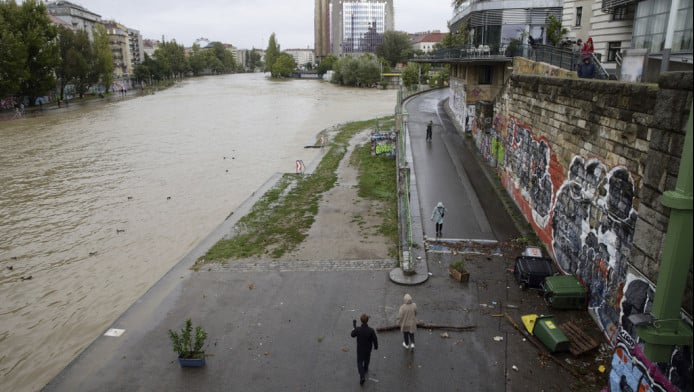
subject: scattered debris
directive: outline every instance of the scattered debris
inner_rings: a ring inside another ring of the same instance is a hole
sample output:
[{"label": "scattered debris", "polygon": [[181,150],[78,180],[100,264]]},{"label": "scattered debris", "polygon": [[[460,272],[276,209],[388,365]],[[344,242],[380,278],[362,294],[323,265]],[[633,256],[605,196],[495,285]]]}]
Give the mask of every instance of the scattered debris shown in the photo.
[{"label": "scattered debris", "polygon": [[342,350],[344,352],[348,352],[349,350],[350,349],[346,347],[342,347],[341,351]]},{"label": "scattered debris", "polygon": [[498,342],[502,341],[505,339],[501,336],[495,336],[493,339]]},{"label": "scattered debris", "polygon": [[255,284],[252,283],[248,284],[248,288],[249,290],[253,290],[254,289],[254,285]]},{"label": "scattered debris", "polygon": [[444,332],[440,334],[441,338],[447,339],[450,338],[450,337],[447,332]]},{"label": "scattered debris", "polygon": [[[476,329],[476,325],[468,326],[459,326],[441,325],[429,324],[422,322],[417,323],[417,327],[427,329],[444,329],[458,331],[468,331]],[[391,331],[400,330],[400,325],[391,325],[393,326],[380,327],[376,328],[376,332],[384,332]]]},{"label": "scattered debris", "polygon": [[29,276],[23,277],[21,277],[21,280],[30,280],[34,277],[30,275]]},{"label": "scattered debris", "polygon": [[518,368],[515,364],[514,366],[513,364],[512,369],[517,372],[518,371],[520,370]]}]

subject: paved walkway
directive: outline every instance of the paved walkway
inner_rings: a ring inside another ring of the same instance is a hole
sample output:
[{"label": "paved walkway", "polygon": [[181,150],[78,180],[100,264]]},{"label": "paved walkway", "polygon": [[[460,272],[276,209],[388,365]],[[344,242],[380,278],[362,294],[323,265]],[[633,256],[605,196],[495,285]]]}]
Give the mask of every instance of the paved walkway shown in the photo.
[{"label": "paved walkway", "polygon": [[[471,281],[463,285],[448,278],[447,265],[460,255],[437,248],[425,254],[425,246],[418,249],[424,257],[420,264],[427,269],[425,283],[413,286],[391,284],[388,260],[318,261],[292,265],[270,261],[204,268],[196,272],[189,270],[197,258],[233,227],[235,217],[241,217],[254,201],[249,199],[231,218],[180,262],[111,326],[123,332],[119,337],[100,336],[44,389],[48,391],[285,391],[393,391],[562,391],[579,382],[559,367],[540,358],[535,348],[500,316],[507,312],[518,319],[520,314],[547,310],[541,296],[520,290],[507,270],[513,266],[512,256],[470,251],[465,257]],[[455,159],[475,159],[472,153],[462,157],[455,149],[465,149],[465,145],[443,146],[456,140],[441,111],[432,112],[442,93],[435,91],[408,102],[411,132],[423,125],[427,118],[441,118],[430,148],[428,158],[420,162],[414,148],[416,178],[423,202],[415,212],[426,218],[439,197],[450,207],[443,235],[456,239],[501,240],[513,230],[493,223],[510,221],[493,194],[484,175],[471,176],[477,169]],[[395,325],[398,310],[405,292],[411,294],[418,305],[418,320],[431,324],[472,327],[467,331],[417,330],[415,351],[404,350],[399,332],[379,332],[379,350],[373,352],[367,383],[359,387],[354,340],[349,337],[353,320],[363,313],[371,315],[370,326],[384,328]],[[170,345],[167,330],[180,328],[188,317],[196,324],[202,323],[208,332],[207,365],[199,369],[180,369]],[[431,176],[438,173],[423,166],[447,157],[454,168],[439,166],[448,176]],[[469,185],[456,185],[466,174]],[[427,235],[433,228],[424,225],[420,232]],[[485,211],[469,211],[478,204]]]}]

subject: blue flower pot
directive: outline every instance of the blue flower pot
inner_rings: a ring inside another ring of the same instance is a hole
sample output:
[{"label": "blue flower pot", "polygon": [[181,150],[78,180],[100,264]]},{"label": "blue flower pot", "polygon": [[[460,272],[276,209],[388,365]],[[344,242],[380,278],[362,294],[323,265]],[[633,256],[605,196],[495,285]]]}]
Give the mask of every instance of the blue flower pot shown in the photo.
[{"label": "blue flower pot", "polygon": [[178,357],[178,360],[181,367],[203,367],[205,364],[205,357],[203,352],[203,355],[199,358],[188,358]]}]

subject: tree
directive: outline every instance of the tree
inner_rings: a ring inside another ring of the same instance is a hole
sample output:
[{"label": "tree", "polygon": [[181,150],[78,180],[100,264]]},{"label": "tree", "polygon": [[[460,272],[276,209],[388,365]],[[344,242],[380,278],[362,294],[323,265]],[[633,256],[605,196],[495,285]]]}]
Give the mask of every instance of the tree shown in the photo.
[{"label": "tree", "polygon": [[294,58],[290,55],[286,53],[281,53],[273,65],[271,73],[272,77],[288,77],[293,73],[296,68],[296,64]]},{"label": "tree", "polygon": [[403,85],[408,89],[418,85],[420,81],[420,77],[422,69],[420,67],[417,63],[409,63],[401,73],[401,77],[403,81]]},{"label": "tree", "polygon": [[96,25],[93,34],[93,44],[94,60],[92,68],[93,76],[97,81],[101,81],[107,91],[111,86],[113,82],[113,74],[114,68],[113,57],[109,42],[109,37],[104,25]]},{"label": "tree", "polygon": [[380,79],[380,61],[367,53],[359,57],[351,56],[345,57],[339,60],[333,67],[334,72],[332,82],[335,83],[348,86],[371,86],[377,83]]},{"label": "tree", "polygon": [[35,97],[43,95],[55,87],[54,69],[60,62],[58,43],[56,39],[57,35],[57,28],[51,24],[45,5],[34,0],[26,0],[19,6],[13,1],[4,1],[0,3],[0,62],[2,66],[0,82],[0,88],[4,95],[12,95],[17,94],[29,97],[32,104]]},{"label": "tree", "polygon": [[558,46],[559,44],[568,33],[568,29],[562,27],[561,23],[554,15],[550,15],[547,19],[547,24],[546,29],[547,33],[547,37],[554,46]]},{"label": "tree", "polygon": [[461,48],[470,43],[470,36],[469,19],[456,31],[450,31],[444,38],[441,42],[435,45],[435,49],[440,49],[444,48],[449,49],[457,49]]},{"label": "tree", "polygon": [[393,68],[399,63],[405,62],[413,51],[412,43],[407,33],[395,31],[387,31],[384,35],[382,44],[377,47],[376,52],[378,56],[386,59]]},{"label": "tree", "polygon": [[210,44],[210,45],[216,58],[217,58],[222,66],[221,72],[229,73],[233,72],[236,68],[235,61],[232,52],[227,49],[221,42],[214,42]]},{"label": "tree", "polygon": [[20,90],[22,82],[27,76],[27,70],[25,66],[27,59],[24,53],[24,47],[21,37],[10,22],[15,19],[18,12],[18,7],[13,3],[3,3],[0,3],[0,97],[10,96],[15,94]]},{"label": "tree", "polygon": [[154,54],[157,63],[161,71],[163,77],[170,78],[180,77],[190,70],[183,46],[177,44],[176,41],[170,41],[161,44]]},{"label": "tree", "polygon": [[320,74],[325,74],[328,70],[332,70],[335,64],[338,61],[338,57],[332,54],[329,54],[323,58],[317,68],[317,73]]},{"label": "tree", "polygon": [[92,69],[94,62],[94,57],[91,43],[85,30],[74,31],[62,26],[58,28],[59,48],[61,61],[55,70],[59,85],[60,97],[64,97],[66,85],[72,84],[81,98],[84,94],[94,82],[99,81],[94,76]]},{"label": "tree", "polygon": [[256,68],[261,68],[264,66],[263,65],[260,54],[258,53],[256,49],[252,49],[247,57],[247,68],[252,72],[254,72]]},{"label": "tree", "polygon": [[280,52],[280,46],[276,43],[275,34],[276,33],[272,33],[269,39],[267,48],[265,56],[265,72],[272,72],[273,67],[275,62],[279,58]]}]

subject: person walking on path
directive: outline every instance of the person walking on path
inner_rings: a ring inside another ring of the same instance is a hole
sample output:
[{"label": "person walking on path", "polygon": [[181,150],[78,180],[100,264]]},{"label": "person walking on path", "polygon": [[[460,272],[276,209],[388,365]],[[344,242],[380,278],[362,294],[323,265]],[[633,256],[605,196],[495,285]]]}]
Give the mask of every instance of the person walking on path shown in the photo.
[{"label": "person walking on path", "polygon": [[436,236],[439,237],[442,235],[442,230],[444,219],[444,217],[446,210],[442,202],[438,202],[437,206],[434,209],[432,213],[431,220],[435,222],[436,232]]},{"label": "person walking on path", "polygon": [[433,121],[429,121],[429,122],[426,129],[426,139],[427,141],[431,141],[432,139],[432,133]]},{"label": "person walking on path", "polygon": [[365,376],[368,371],[372,346],[374,350],[378,350],[378,340],[374,329],[368,326],[369,315],[363,314],[360,316],[361,326],[357,328],[356,320],[353,320],[353,329],[350,336],[357,339],[357,363],[360,380],[360,385],[363,385],[365,381]]},{"label": "person walking on path", "polygon": [[400,306],[398,314],[398,320],[403,337],[404,340],[403,345],[406,349],[415,349],[415,338],[414,333],[416,332],[417,324],[417,307],[410,294],[405,294],[403,298],[403,304]]}]

